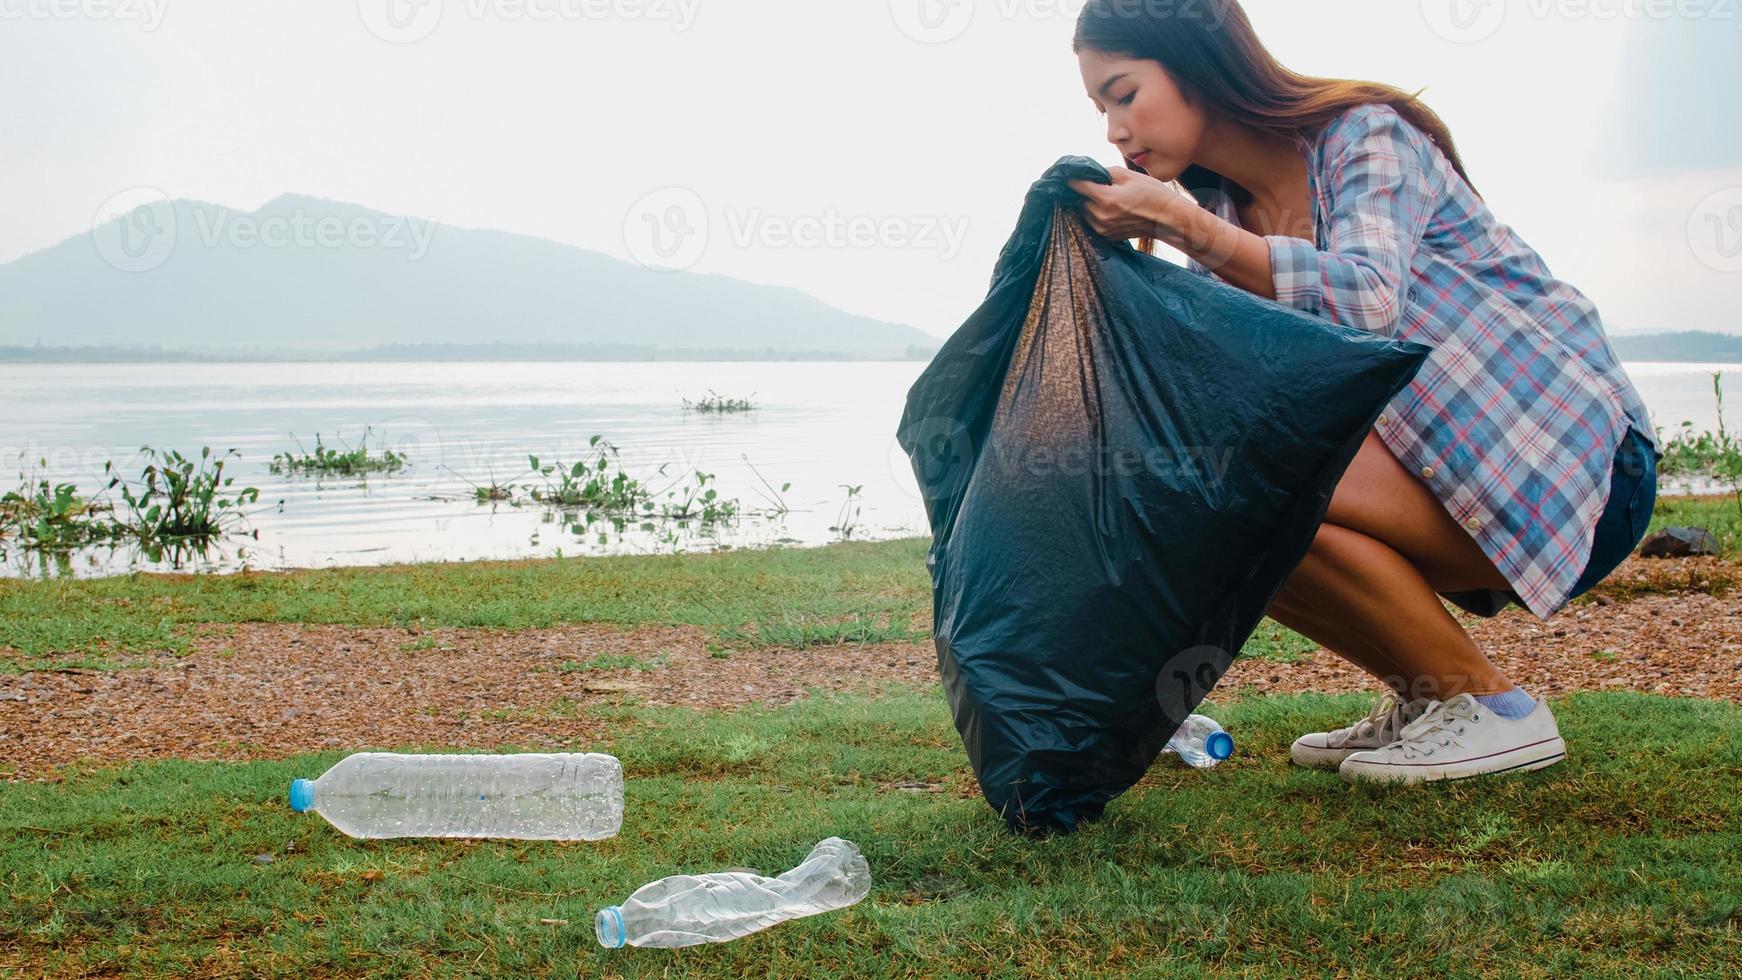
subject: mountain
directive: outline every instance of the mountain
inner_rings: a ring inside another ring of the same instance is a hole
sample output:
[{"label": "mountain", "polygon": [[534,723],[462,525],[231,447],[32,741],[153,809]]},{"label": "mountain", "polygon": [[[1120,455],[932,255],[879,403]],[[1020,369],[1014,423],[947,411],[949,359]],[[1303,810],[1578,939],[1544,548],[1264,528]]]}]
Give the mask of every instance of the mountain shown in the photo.
[{"label": "mountain", "polygon": [[529,236],[402,218],[351,204],[286,194],[249,213],[195,200],[160,201],[0,267],[0,346],[52,345],[196,350],[355,351],[394,345],[631,345],[635,348],[774,352],[831,352],[850,357],[903,357],[939,346],[941,339],[911,327],[846,313],[795,289],[754,284],[722,276],[653,269],[591,251]]},{"label": "mountain", "polygon": [[1696,362],[1742,363],[1742,336],[1704,331],[1684,331],[1649,334],[1622,335],[1610,334],[1609,340],[1618,358],[1625,361]]}]

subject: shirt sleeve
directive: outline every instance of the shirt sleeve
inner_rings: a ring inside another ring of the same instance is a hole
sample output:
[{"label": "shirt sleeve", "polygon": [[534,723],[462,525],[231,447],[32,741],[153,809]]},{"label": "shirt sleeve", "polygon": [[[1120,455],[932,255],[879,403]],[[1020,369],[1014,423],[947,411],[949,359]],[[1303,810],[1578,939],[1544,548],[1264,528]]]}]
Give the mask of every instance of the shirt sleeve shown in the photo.
[{"label": "shirt sleeve", "polygon": [[1319,251],[1312,242],[1288,236],[1266,236],[1277,301],[1340,323],[1388,336],[1395,335],[1400,322],[1413,258],[1419,248],[1432,208],[1432,183],[1419,148],[1423,136],[1389,105],[1364,106],[1348,117],[1350,132],[1331,149],[1330,186],[1322,188],[1327,204],[1327,250]]}]

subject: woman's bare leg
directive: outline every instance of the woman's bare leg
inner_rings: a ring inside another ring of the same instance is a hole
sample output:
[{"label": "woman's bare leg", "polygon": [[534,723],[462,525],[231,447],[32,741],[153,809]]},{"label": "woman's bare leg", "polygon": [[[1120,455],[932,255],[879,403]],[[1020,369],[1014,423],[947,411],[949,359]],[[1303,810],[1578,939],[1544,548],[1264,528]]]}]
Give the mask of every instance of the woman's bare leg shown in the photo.
[{"label": "woman's bare leg", "polygon": [[1325,519],[1310,549],[1268,611],[1272,618],[1312,639],[1379,678],[1404,697],[1448,698],[1458,693],[1487,694],[1509,690],[1514,684],[1483,653],[1435,593],[1480,588],[1507,588],[1509,584],[1422,482],[1405,469],[1372,431],[1336,489]]}]

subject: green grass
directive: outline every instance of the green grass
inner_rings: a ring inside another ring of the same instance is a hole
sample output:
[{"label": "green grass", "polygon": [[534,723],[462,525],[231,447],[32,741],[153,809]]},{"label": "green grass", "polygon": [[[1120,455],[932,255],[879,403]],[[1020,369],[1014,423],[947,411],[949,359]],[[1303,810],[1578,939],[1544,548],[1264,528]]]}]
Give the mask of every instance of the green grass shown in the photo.
[{"label": "green grass", "polygon": [[[739,648],[843,643],[926,642],[932,590],[924,561],[929,537],[875,542],[849,542],[811,548],[778,547],[693,554],[423,564],[222,575],[137,574],[86,580],[0,580],[0,648],[13,647],[24,657],[0,661],[0,673],[73,665],[115,670],[144,663],[129,655],[154,652],[185,653],[196,625],[259,622],[340,624],[356,626],[534,628],[576,622],[640,625],[694,625],[711,631],[710,649],[723,658]],[[1243,652],[1291,663],[1317,645],[1267,620]],[[422,636],[403,649],[440,649],[441,640]]]},{"label": "green grass", "polygon": [[1742,543],[1742,511],[1733,495],[1725,494],[1693,496],[1659,496],[1647,534],[1654,533],[1665,526],[1674,525],[1706,527],[1719,540],[1720,554],[1726,557],[1734,557]]},{"label": "green grass", "polygon": [[[248,622],[322,623],[358,626],[536,628],[577,621],[622,625],[693,625],[709,630],[717,656],[745,647],[881,642],[924,642],[931,595],[924,559],[929,537],[888,541],[839,543],[823,547],[740,549],[711,553],[426,564],[223,575],[136,574],[97,579],[34,581],[0,578],[0,648],[11,647],[23,656],[0,660],[0,673],[73,666],[117,670],[142,663],[133,654],[187,651],[194,625]],[[1732,498],[1667,496],[1659,499],[1650,530],[1674,523],[1711,528],[1728,557],[1742,544],[1742,515]],[[1271,620],[1263,621],[1241,653],[1294,664],[1317,645]],[[439,641],[423,637],[408,649],[436,648]]]},{"label": "green grass", "polygon": [[268,622],[516,629],[580,622],[698,626],[718,631],[727,639],[762,635],[803,636],[806,642],[852,642],[867,635],[866,621],[907,629],[905,622],[930,610],[930,582],[923,562],[929,537],[880,542],[851,542],[813,548],[773,548],[676,555],[590,557],[502,562],[438,563],[224,575],[137,574],[89,580],[26,581],[0,578],[0,644],[34,656],[55,652],[113,656],[122,653],[187,650],[189,625],[200,623]]},{"label": "green grass", "polygon": [[640,672],[654,670],[664,665],[668,659],[666,654],[661,653],[651,658],[641,658],[631,654],[604,654],[585,660],[566,660],[557,667],[558,671],[564,673],[602,671],[630,669]]},{"label": "green grass", "polygon": [[[1285,746],[1299,731],[1345,721],[1366,707],[1364,697],[1264,696],[1210,707],[1240,739],[1236,757],[1211,771],[1188,770],[1163,757],[1142,785],[1113,803],[1105,819],[1072,836],[1034,842],[1009,835],[971,788],[962,750],[939,696],[893,690],[884,698],[818,698],[782,708],[715,714],[672,709],[615,709],[612,742],[629,776],[623,833],[599,843],[354,841],[283,803],[288,779],[318,774],[341,754],[242,764],[167,762],[73,774],[62,783],[0,785],[0,970],[39,974],[552,975],[1106,975],[1120,970],[1193,977],[1211,968],[1270,975],[1335,974],[1560,976],[1650,972],[1736,975],[1742,964],[1742,706],[1620,693],[1582,694],[1555,703],[1573,756],[1544,772],[1394,790],[1346,786],[1332,774],[1290,768]],[[829,834],[856,841],[874,872],[871,896],[851,909],[788,923],[733,943],[677,951],[597,949],[591,937],[591,913],[660,875],[747,866],[778,873]]]}]

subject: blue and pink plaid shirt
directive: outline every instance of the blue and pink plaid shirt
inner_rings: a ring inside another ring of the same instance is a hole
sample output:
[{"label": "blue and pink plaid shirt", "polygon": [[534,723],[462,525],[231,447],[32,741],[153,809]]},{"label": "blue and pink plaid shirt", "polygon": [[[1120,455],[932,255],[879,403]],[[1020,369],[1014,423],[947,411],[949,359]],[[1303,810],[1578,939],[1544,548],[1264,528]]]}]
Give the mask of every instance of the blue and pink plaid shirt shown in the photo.
[{"label": "blue and pink plaid shirt", "polygon": [[[1544,620],[1564,606],[1591,553],[1595,525],[1608,499],[1614,453],[1631,425],[1662,455],[1646,406],[1616,358],[1592,301],[1552,275],[1539,256],[1490,212],[1431,139],[1387,104],[1350,107],[1300,146],[1306,157],[1318,241],[1266,235],[1278,302],[1340,323],[1434,347],[1415,379],[1387,405],[1375,428],[1396,457],[1425,483],[1500,570],[1529,610]],[[1239,223],[1224,183],[1222,192],[1200,192],[1199,201],[1230,223]],[[1468,604],[1471,593],[1445,594],[1460,606],[1488,614],[1487,603]],[[1191,260],[1192,271],[1211,276],[1209,268]]]}]

